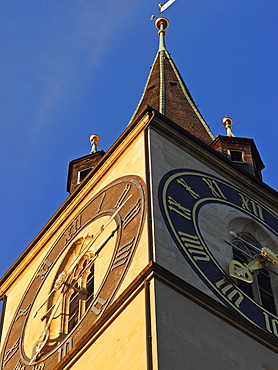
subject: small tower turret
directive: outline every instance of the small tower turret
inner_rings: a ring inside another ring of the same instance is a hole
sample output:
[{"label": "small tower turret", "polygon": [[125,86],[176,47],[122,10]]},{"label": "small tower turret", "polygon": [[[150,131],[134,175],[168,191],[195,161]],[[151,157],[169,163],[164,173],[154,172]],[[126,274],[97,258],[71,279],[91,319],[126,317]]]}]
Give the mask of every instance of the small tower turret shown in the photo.
[{"label": "small tower turret", "polygon": [[101,138],[96,134],[90,135],[90,142],[92,147],[90,152],[91,153],[87,155],[69,162],[68,178],[67,183],[67,192],[72,193],[79,185],[97,164],[105,153],[103,150],[98,151],[98,144]]},{"label": "small tower turret", "polygon": [[258,151],[253,139],[236,137],[232,131],[232,124],[233,122],[231,118],[227,116],[225,116],[222,121],[223,126],[227,129],[227,136],[223,136],[221,135],[217,136],[210,146],[214,149],[220,152],[227,157],[233,162],[240,167],[249,173],[261,179],[262,179],[261,171],[264,167],[264,165]]}]

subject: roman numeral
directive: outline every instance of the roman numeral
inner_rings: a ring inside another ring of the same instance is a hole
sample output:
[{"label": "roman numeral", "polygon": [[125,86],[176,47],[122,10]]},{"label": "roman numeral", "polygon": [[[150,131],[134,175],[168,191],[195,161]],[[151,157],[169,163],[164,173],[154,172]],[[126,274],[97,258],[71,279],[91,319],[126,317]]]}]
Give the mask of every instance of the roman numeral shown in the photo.
[{"label": "roman numeral", "polygon": [[221,290],[222,294],[223,294],[233,303],[239,308],[240,308],[240,304],[241,304],[244,298],[244,296],[230,283],[224,278],[223,278],[215,284],[217,288]]},{"label": "roman numeral", "polygon": [[5,366],[17,351],[18,351],[20,343],[20,338],[18,338],[11,348],[6,351],[3,358],[3,366]]},{"label": "roman numeral", "polygon": [[[91,311],[95,313],[97,315],[99,315],[102,311],[102,307],[106,304],[107,300],[105,299],[101,299],[103,298],[98,297],[95,301],[94,305],[92,306]],[[98,304],[99,304],[99,308],[95,306]]]},{"label": "roman numeral", "polygon": [[183,178],[180,178],[176,180],[178,184],[182,185],[194,199],[198,199],[200,196],[200,195],[193,191],[191,187],[185,182]]},{"label": "roman numeral", "polygon": [[133,246],[134,240],[136,238],[133,238],[133,239],[124,245],[120,247],[116,255],[115,259],[111,268],[111,270],[113,270],[118,267],[126,263],[130,254],[131,250]]},{"label": "roman numeral", "polygon": [[41,277],[42,281],[44,279],[45,275],[48,271],[48,270],[52,264],[50,261],[47,260],[46,259],[38,272],[36,277]]},{"label": "roman numeral", "polygon": [[140,211],[141,207],[141,199],[138,199],[134,206],[132,207],[124,217],[122,223],[124,229],[133,219]]},{"label": "roman numeral", "polygon": [[103,194],[100,201],[97,212],[98,214],[101,210],[101,209],[104,199],[106,195],[106,193],[103,193]]},{"label": "roman numeral", "polygon": [[197,260],[204,261],[210,261],[210,259],[209,255],[205,252],[203,247],[198,237],[193,235],[192,235],[179,231],[178,233],[183,244],[186,249],[192,256],[194,260],[199,261]]},{"label": "roman numeral", "polygon": [[266,329],[271,333],[278,337],[278,320],[276,319],[270,319],[270,316],[265,312],[263,312],[263,313],[265,320]]},{"label": "roman numeral", "polygon": [[239,194],[240,198],[241,196],[242,204],[242,208],[248,212],[252,214],[258,218],[262,220],[264,220],[263,213],[263,211],[260,205],[259,205],[254,201],[250,199],[244,195],[240,193]]},{"label": "roman numeral", "polygon": [[131,185],[129,184],[127,184],[124,189],[122,193],[115,204],[114,208],[116,209],[120,207],[124,200],[131,188]]},{"label": "roman numeral", "polygon": [[16,322],[20,317],[27,315],[30,309],[31,305],[29,304],[26,308],[19,310],[19,311],[15,319]]},{"label": "roman numeral", "polygon": [[191,220],[191,210],[186,208],[179,203],[173,198],[170,196],[169,195],[167,200],[168,202],[168,206],[169,210],[171,210],[175,212],[183,217],[188,220]]},{"label": "roman numeral", "polygon": [[43,370],[45,366],[46,365],[42,362],[43,363],[37,364],[34,366],[34,370]]},{"label": "roman numeral", "polygon": [[227,199],[224,195],[218,184],[215,180],[212,180],[208,178],[204,178],[203,176],[202,180],[206,183],[210,190],[213,196],[218,198]]},{"label": "roman numeral", "polygon": [[16,365],[13,370],[25,370],[26,368],[21,362],[19,359]]},{"label": "roman numeral", "polygon": [[72,223],[68,228],[66,231],[65,236],[65,240],[64,245],[66,245],[72,238],[77,232],[80,228],[82,224],[81,223],[82,219],[82,215],[80,214]]},{"label": "roman numeral", "polygon": [[70,338],[63,344],[63,346],[59,348],[58,357],[58,364],[66,354],[72,349],[73,345],[73,340],[74,339]]}]

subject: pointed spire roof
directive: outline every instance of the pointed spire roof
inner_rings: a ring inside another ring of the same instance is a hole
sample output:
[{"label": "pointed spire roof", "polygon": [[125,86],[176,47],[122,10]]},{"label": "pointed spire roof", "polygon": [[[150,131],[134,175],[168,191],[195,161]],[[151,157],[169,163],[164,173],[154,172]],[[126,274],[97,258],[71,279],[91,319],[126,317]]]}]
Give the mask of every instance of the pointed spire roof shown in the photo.
[{"label": "pointed spire roof", "polygon": [[161,17],[156,20],[155,24],[158,29],[159,39],[159,49],[156,56],[149,75],[141,98],[132,118],[131,117],[130,123],[134,121],[148,105],[156,110],[200,139],[207,144],[210,144],[215,138],[197,108],[179,72],[165,47],[165,31],[168,27],[169,23],[166,18]]}]

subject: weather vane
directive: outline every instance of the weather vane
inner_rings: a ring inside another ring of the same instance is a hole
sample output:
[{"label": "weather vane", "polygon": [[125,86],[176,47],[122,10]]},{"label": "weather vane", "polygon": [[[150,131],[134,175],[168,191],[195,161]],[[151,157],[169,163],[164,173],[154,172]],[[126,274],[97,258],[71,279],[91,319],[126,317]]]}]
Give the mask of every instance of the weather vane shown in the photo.
[{"label": "weather vane", "polygon": [[168,0],[164,5],[161,2],[159,5],[158,4],[159,10],[156,14],[151,16],[150,20],[154,19],[165,11],[170,5],[176,1],[177,0]]}]

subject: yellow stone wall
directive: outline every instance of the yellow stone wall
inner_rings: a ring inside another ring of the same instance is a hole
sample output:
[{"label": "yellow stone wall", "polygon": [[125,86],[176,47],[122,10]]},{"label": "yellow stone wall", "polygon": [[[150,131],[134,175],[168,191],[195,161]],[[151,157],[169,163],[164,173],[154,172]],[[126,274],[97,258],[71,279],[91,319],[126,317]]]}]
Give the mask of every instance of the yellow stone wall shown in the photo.
[{"label": "yellow stone wall", "polygon": [[[19,265],[11,274],[1,288],[8,297],[5,312],[5,319],[2,334],[2,338],[0,346],[0,352],[3,345],[4,340],[21,298],[38,267],[56,239],[72,222],[82,207],[97,193],[108,184],[116,179],[123,176],[134,175],[140,176],[145,181],[145,163],[144,140],[144,133],[139,126],[134,131],[117,146],[104,164],[90,181],[86,184],[58,218],[46,231],[27,256],[23,259]],[[115,298],[129,285],[140,271],[148,264],[147,241],[147,229],[145,222],[140,241],[130,267],[124,281],[121,286]]]},{"label": "yellow stone wall", "polygon": [[[146,331],[146,319],[145,296],[145,292],[143,287],[140,291],[125,307],[120,313],[116,313],[105,325],[105,329],[97,339],[93,338],[81,352],[78,357],[73,359],[63,370],[95,369],[108,370],[143,370],[147,369],[147,354]],[[152,329],[153,341],[152,345],[154,354],[153,369],[157,369],[156,342],[155,325]],[[150,292],[151,300],[150,298],[151,311],[154,315],[155,311],[154,299],[153,282],[152,280]]]}]

